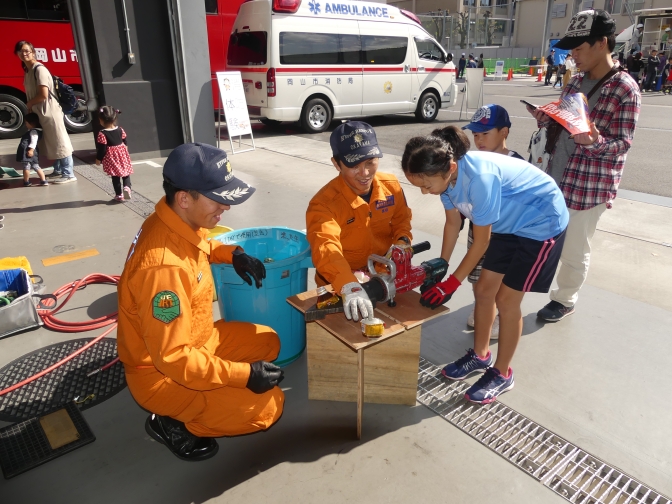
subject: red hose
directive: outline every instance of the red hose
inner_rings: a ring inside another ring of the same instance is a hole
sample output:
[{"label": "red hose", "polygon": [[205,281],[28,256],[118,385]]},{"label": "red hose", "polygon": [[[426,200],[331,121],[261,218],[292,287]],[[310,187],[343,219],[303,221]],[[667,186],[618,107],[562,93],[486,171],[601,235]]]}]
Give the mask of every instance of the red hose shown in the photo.
[{"label": "red hose", "polygon": [[[46,327],[55,331],[72,333],[77,332],[83,332],[101,328],[113,324],[110,328],[71,354],[44,370],[20,382],[0,391],[0,397],[21,387],[45,375],[61,366],[94,345],[110,333],[115,330],[117,326],[118,312],[101,317],[93,320],[81,322],[71,322],[63,321],[55,317],[56,313],[61,310],[77,290],[84,288],[90,284],[104,284],[117,285],[120,277],[94,273],[60,288],[53,293],[57,300],[67,295],[64,301],[54,308],[39,308],[38,312]],[[97,372],[107,369],[119,361],[119,356],[98,369]]]}]

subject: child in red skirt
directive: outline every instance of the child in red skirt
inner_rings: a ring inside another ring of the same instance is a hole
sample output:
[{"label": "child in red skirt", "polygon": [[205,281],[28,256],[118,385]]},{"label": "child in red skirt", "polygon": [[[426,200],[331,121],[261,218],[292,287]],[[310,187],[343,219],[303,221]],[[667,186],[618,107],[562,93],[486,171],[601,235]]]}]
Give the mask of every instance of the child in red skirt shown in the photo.
[{"label": "child in red skirt", "polygon": [[[133,172],[130,156],[128,151],[125,131],[116,124],[117,117],[121,112],[109,106],[103,106],[98,111],[99,120],[103,128],[98,134],[96,138],[97,155],[96,160],[96,166],[102,163],[105,173],[111,176],[115,194],[115,201],[124,202],[124,194],[129,201],[132,197],[130,176]],[[122,191],[122,181],[123,183],[123,194]]]}]

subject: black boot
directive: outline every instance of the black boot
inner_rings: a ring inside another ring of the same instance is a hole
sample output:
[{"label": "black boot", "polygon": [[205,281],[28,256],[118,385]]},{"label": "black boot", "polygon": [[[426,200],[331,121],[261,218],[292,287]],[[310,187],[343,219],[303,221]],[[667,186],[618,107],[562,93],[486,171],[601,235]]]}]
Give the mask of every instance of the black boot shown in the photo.
[{"label": "black boot", "polygon": [[199,461],[207,459],[215,455],[218,450],[218,443],[214,438],[198,437],[189,432],[183,423],[177,420],[168,417],[151,414],[147,419],[145,425],[146,432],[155,440],[167,446],[174,455],[183,460],[192,461]]}]

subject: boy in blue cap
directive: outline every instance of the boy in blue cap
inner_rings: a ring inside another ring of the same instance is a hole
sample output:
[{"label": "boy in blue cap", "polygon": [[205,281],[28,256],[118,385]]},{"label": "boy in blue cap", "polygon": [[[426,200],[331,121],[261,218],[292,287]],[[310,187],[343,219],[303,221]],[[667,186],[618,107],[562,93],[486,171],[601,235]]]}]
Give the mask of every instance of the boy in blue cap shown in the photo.
[{"label": "boy in blue cap", "polygon": [[[507,148],[506,142],[511,124],[508,113],[505,108],[495,104],[488,104],[478,109],[472,117],[471,122],[461,129],[466,130],[471,130],[476,147],[481,151],[497,153],[524,160],[518,153]],[[476,266],[468,276],[468,281],[473,285],[479,280],[485,256],[483,256]],[[491,332],[491,339],[497,339],[499,335],[499,316],[496,316]],[[471,248],[474,241],[473,230],[473,224],[470,220],[467,248]],[[473,308],[466,323],[470,327],[474,327],[474,311]]]}]

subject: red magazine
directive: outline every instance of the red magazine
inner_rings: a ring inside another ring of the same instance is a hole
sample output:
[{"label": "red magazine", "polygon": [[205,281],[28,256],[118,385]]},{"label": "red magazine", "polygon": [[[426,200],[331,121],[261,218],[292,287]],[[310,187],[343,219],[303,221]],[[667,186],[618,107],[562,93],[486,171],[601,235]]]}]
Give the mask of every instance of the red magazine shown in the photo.
[{"label": "red magazine", "polygon": [[537,108],[559,123],[573,135],[583,133],[587,133],[591,131],[590,124],[588,119],[589,115],[588,103],[586,97],[583,93],[569,94],[563,99]]}]

